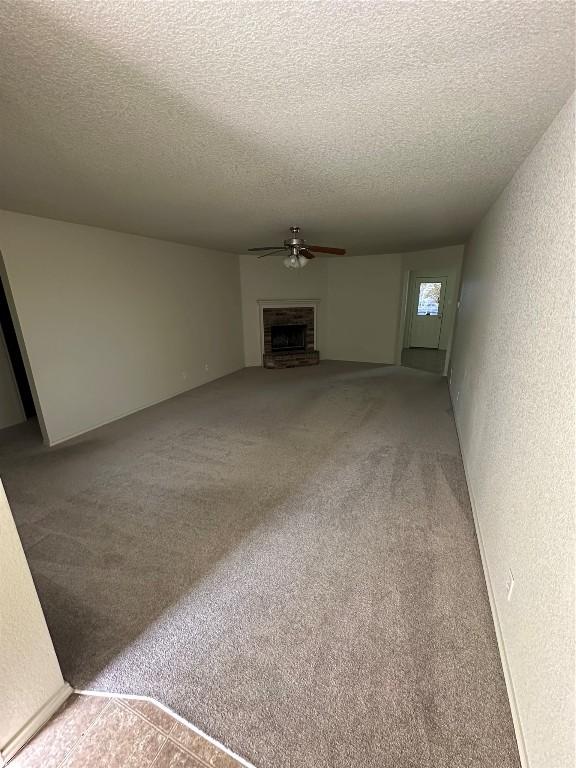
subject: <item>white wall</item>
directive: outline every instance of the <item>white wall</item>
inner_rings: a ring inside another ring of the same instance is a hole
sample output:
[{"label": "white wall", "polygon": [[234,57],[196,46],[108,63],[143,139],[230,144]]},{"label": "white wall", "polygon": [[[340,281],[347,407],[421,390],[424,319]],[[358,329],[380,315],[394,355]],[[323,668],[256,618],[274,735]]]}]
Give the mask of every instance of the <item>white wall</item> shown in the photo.
[{"label": "white wall", "polygon": [[[574,765],[574,625],[574,340],[574,100],[560,113],[473,234],[466,252],[459,314],[454,351],[451,390],[464,461],[481,541],[505,667],[517,712],[517,724],[530,768],[567,768]],[[507,598],[507,581],[510,568],[516,581],[510,602]]]},{"label": "white wall", "polygon": [[14,376],[12,367],[6,346],[4,336],[0,328],[0,429],[25,421],[25,416]]},{"label": "white wall", "polygon": [[0,246],[4,259],[10,296],[16,311],[18,329],[23,337],[25,361],[29,367],[39,416],[49,443],[55,443],[229,373],[243,366],[242,326],[238,258],[232,255],[90,227],[0,211]]},{"label": "white wall", "polygon": [[398,254],[389,254],[327,259],[327,275],[326,294],[328,321],[328,334],[323,356],[329,359],[365,362],[394,363],[395,359],[396,338],[398,331],[402,278],[402,257]]},{"label": "white wall", "polygon": [[17,747],[39,727],[62,702],[71,690],[64,682],[42,611],[3,488],[0,481],[0,601],[0,753],[3,758],[9,757]]},{"label": "white wall", "polygon": [[262,365],[257,299],[320,299],[318,325],[318,347],[323,358],[367,362],[396,363],[404,271],[420,265],[439,266],[457,269],[461,259],[462,245],[410,254],[393,254],[331,258],[317,258],[301,270],[289,270],[282,266],[282,257],[272,256],[266,259],[258,259],[253,255],[240,256],[245,356],[246,365]]}]

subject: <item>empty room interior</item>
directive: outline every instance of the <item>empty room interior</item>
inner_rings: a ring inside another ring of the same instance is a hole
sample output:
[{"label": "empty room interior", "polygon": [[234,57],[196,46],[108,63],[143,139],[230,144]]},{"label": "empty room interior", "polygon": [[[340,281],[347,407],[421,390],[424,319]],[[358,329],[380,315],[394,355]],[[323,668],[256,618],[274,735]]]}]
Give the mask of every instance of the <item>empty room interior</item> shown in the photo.
[{"label": "empty room interior", "polygon": [[575,757],[575,336],[575,4],[570,0],[364,0],[161,0],[4,0],[0,11],[0,766],[32,768],[574,768]]}]

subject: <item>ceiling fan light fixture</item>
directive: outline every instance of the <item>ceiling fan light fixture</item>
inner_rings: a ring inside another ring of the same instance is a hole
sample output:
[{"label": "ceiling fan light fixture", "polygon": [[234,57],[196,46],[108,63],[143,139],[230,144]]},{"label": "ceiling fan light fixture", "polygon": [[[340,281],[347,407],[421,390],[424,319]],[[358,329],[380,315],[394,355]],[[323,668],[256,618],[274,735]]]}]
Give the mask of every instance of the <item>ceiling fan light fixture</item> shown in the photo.
[{"label": "ceiling fan light fixture", "polygon": [[299,255],[297,247],[292,246],[290,255],[284,259],[284,265],[289,268],[298,268],[301,266],[299,262]]},{"label": "ceiling fan light fixture", "polygon": [[310,260],[315,258],[317,252],[323,255],[345,255],[345,249],[324,246],[308,245],[305,239],[299,236],[300,228],[295,226],[290,227],[292,237],[285,239],[282,245],[249,248],[248,250],[253,252],[264,251],[270,251],[267,253],[260,253],[257,258],[262,258],[282,252],[290,251],[283,260],[283,263],[286,268],[302,268],[306,266]]},{"label": "ceiling fan light fixture", "polygon": [[290,255],[285,257],[283,261],[284,266],[288,268],[297,269],[305,267],[308,263],[309,259],[302,255],[297,253],[291,253]]}]

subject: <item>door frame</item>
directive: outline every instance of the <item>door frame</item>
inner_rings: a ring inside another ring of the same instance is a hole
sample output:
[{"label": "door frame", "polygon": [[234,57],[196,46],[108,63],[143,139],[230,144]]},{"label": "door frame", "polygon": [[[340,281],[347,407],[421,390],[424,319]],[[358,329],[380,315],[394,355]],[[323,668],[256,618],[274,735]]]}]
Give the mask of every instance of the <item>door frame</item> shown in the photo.
[{"label": "door frame", "polygon": [[[441,292],[442,306],[441,305],[440,328],[438,334],[438,345],[437,349],[440,349],[440,341],[445,315],[444,311],[449,282],[449,278],[447,274],[436,275],[429,271],[423,273],[419,272],[412,272],[409,280],[407,301],[405,331],[403,342],[403,348],[409,348],[411,339],[414,316],[413,310],[416,303],[416,295],[415,291],[418,281],[425,280],[434,280],[443,281],[443,287]],[[435,349],[433,346],[429,349]]]},{"label": "door frame", "polygon": [[46,446],[50,445],[49,439],[34,377],[30,363],[27,349],[18,314],[15,304],[12,292],[12,287],[9,278],[4,255],[0,248],[0,279],[2,282],[10,314],[28,383],[43,441]]},{"label": "door frame", "polygon": [[[445,267],[436,267],[425,269],[421,268],[415,269],[405,269],[403,275],[400,308],[400,314],[396,347],[396,365],[401,366],[402,354],[409,331],[409,320],[411,289],[415,278],[422,277],[443,277],[447,280],[443,311],[443,323],[445,322],[446,304],[448,298],[455,303],[458,298],[460,275],[460,268],[456,269],[453,264]],[[443,376],[448,376],[453,337],[456,319],[456,311],[453,312],[447,339]]]}]

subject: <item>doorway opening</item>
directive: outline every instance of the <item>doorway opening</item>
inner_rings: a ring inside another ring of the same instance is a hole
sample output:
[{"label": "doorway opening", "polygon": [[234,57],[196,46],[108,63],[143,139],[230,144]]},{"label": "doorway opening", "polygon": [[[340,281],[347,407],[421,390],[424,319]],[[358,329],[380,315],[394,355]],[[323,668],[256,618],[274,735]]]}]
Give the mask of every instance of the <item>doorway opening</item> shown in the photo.
[{"label": "doorway opening", "polygon": [[2,276],[0,274],[0,329],[3,336],[6,349],[26,419],[34,419],[37,415],[34,401],[13,320],[8,301]]},{"label": "doorway opening", "polygon": [[454,319],[454,294],[456,283],[452,270],[439,268],[426,271],[407,271],[405,276],[404,297],[400,330],[398,364],[446,376]]}]

